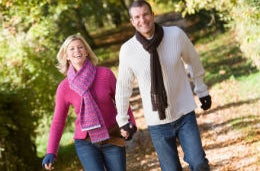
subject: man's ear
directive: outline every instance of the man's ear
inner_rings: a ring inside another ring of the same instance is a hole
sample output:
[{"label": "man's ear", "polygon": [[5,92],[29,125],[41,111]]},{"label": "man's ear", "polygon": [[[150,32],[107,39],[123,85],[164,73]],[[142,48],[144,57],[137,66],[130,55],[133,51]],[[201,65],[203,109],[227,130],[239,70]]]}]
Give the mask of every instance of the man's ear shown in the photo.
[{"label": "man's ear", "polygon": [[134,26],[134,21],[131,17],[130,19],[130,23]]},{"label": "man's ear", "polygon": [[155,17],[154,12],[152,12],[152,16]]}]

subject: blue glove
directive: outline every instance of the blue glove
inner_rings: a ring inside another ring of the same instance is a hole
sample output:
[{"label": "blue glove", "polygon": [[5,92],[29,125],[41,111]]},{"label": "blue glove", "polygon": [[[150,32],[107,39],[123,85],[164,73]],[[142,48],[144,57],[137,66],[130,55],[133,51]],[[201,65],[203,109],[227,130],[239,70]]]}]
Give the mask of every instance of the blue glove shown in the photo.
[{"label": "blue glove", "polygon": [[46,154],[42,162],[42,165],[45,169],[45,164],[50,165],[48,164],[52,164],[53,166],[55,159],[55,155],[53,154]]}]

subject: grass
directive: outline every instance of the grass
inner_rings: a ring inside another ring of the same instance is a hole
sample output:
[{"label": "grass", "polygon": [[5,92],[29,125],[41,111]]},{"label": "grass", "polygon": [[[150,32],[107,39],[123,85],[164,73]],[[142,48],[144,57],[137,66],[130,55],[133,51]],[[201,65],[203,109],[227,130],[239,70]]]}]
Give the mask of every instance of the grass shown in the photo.
[{"label": "grass", "polygon": [[[212,166],[212,170],[256,170],[260,168],[259,158],[260,132],[260,110],[260,91],[259,87],[260,83],[260,73],[243,55],[239,49],[238,45],[234,40],[233,33],[229,31],[229,32],[212,37],[207,40],[202,41],[196,45],[202,59],[206,72],[206,81],[210,87],[210,92],[213,98],[213,105],[211,111],[207,112],[207,117],[205,113],[200,111],[200,116],[201,128],[203,131],[203,141]],[[203,124],[208,121],[212,122],[210,129]],[[220,161],[226,158],[226,159],[230,161],[228,164]],[[222,144],[216,145],[218,141],[222,141]],[[207,144],[212,144],[213,148]]]},{"label": "grass", "polygon": [[[257,98],[258,95],[259,97],[260,91],[259,85],[260,83],[260,72],[256,72],[248,76],[244,76],[238,79],[240,90],[241,90],[240,93],[243,97],[252,98]],[[248,93],[251,92],[250,94]]]},{"label": "grass", "polygon": [[206,43],[198,43],[197,48],[200,53],[202,59],[203,65],[206,71],[206,81],[208,85],[217,84],[227,79],[234,78],[238,78],[243,76],[247,76],[257,71],[255,67],[245,58],[243,58],[243,55],[239,49],[239,45],[234,41],[234,37],[232,32],[228,32],[215,36],[210,36],[205,39],[210,41],[200,40],[203,42],[208,42]]}]

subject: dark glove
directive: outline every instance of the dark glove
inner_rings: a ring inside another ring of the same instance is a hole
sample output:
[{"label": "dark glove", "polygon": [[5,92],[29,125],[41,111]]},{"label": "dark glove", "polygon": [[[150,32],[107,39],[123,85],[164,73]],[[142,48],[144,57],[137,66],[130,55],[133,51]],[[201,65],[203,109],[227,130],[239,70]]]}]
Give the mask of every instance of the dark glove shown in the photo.
[{"label": "dark glove", "polygon": [[212,104],[211,100],[211,96],[209,95],[199,98],[200,101],[202,105],[201,104],[201,108],[204,110],[208,110],[211,106],[211,102]]},{"label": "dark glove", "polygon": [[134,134],[137,130],[136,126],[131,123],[127,123],[127,124],[119,128],[122,129],[128,132],[129,135],[127,139],[126,138],[127,141],[132,139],[132,138]]},{"label": "dark glove", "polygon": [[42,162],[42,165],[45,169],[45,164],[49,165],[50,163],[53,164],[54,164],[55,159],[55,155],[53,154],[46,154]]}]

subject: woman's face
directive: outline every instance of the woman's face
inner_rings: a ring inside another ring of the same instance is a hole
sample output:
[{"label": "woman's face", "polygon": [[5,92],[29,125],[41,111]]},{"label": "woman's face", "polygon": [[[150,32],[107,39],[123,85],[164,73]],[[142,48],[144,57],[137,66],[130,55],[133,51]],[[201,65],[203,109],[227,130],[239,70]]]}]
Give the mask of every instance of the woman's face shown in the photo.
[{"label": "woman's face", "polygon": [[80,40],[73,40],[73,41],[69,43],[67,50],[66,49],[67,58],[75,69],[78,71],[82,68],[83,65],[87,58],[88,54],[87,50],[84,45],[82,41]]}]

